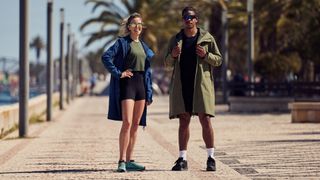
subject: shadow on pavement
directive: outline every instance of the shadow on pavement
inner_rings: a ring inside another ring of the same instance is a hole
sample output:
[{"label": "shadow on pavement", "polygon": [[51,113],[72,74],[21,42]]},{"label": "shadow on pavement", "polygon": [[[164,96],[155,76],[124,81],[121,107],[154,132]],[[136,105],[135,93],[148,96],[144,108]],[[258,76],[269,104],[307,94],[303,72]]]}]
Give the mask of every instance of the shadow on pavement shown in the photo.
[{"label": "shadow on pavement", "polygon": [[105,117],[108,115],[105,113],[78,113],[78,116],[85,117]]},{"label": "shadow on pavement", "polygon": [[291,139],[289,140],[278,140],[262,141],[256,141],[256,143],[300,143],[298,142],[305,143],[316,142],[320,142],[320,139]]},{"label": "shadow on pavement", "polygon": [[4,172],[0,172],[1,175],[8,174],[30,174],[47,173],[61,174],[66,173],[80,173],[93,172],[97,172],[112,171],[116,171],[113,169],[66,169],[62,170],[51,170],[35,171],[20,171]]},{"label": "shadow on pavement", "polygon": [[290,133],[290,135],[315,135],[320,134],[320,131],[316,132],[312,131],[313,132],[308,132],[294,133]]},{"label": "shadow on pavement", "polygon": [[[46,173],[44,174],[50,173],[57,174],[74,173],[81,173],[98,172],[103,172],[107,171],[112,172],[118,172],[114,169],[64,169],[62,170],[52,170],[34,171],[16,171],[4,172],[0,172],[0,175],[20,174],[41,174]],[[156,172],[160,171],[162,172],[166,171],[168,172],[172,172],[171,170],[165,169],[148,169],[144,171],[147,172]],[[138,171],[129,171],[126,173],[133,173]]]},{"label": "shadow on pavement", "polygon": [[[147,169],[143,172],[174,172],[168,169]],[[131,172],[133,172],[132,170]]]}]

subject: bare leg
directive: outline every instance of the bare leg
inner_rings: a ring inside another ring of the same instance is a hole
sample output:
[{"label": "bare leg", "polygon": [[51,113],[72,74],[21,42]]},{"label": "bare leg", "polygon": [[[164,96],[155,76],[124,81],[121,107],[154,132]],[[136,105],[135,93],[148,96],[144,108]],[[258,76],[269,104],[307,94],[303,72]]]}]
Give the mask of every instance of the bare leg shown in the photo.
[{"label": "bare leg", "polygon": [[134,100],[128,99],[121,101],[122,111],[122,125],[119,137],[119,141],[120,155],[119,160],[125,160],[124,157],[125,157],[129,142],[130,131],[133,115],[134,104]]},{"label": "bare leg", "polygon": [[190,134],[189,129],[190,119],[191,117],[189,113],[179,114],[179,149],[180,151],[185,150],[187,150],[187,146]]},{"label": "bare leg", "polygon": [[145,107],[145,100],[138,100],[140,101],[135,101],[134,106],[133,114],[133,118],[132,125],[130,131],[130,136],[129,143],[126,154],[126,160],[129,161],[131,160],[132,154],[136,140],[137,134],[137,132],[142,115]]},{"label": "bare leg", "polygon": [[210,119],[210,116],[207,115],[203,113],[200,113],[198,114],[199,118],[202,128],[202,133],[203,139],[206,145],[206,148],[213,148],[214,146],[214,133]]}]

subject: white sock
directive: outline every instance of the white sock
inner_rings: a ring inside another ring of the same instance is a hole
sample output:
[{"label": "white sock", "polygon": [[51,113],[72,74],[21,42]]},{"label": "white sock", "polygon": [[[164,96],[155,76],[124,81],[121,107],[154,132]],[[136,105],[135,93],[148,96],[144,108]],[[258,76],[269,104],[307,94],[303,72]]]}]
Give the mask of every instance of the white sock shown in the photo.
[{"label": "white sock", "polygon": [[187,151],[185,150],[181,150],[183,151],[179,151],[179,157],[182,157],[184,159],[182,160],[187,160]]},{"label": "white sock", "polygon": [[214,148],[207,148],[207,151],[208,157],[214,158]]}]

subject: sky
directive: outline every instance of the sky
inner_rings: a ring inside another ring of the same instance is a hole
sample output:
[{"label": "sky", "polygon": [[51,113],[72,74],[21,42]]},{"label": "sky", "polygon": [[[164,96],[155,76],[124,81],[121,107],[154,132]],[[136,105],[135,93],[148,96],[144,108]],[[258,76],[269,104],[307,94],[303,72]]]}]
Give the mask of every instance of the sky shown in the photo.
[{"label": "sky", "polygon": [[[65,12],[65,22],[71,24],[71,30],[75,35],[81,55],[91,50],[96,50],[103,42],[98,42],[91,45],[87,48],[83,46],[88,38],[87,33],[97,30],[97,26],[90,27],[83,32],[79,30],[80,25],[88,19],[97,16],[98,12],[92,14],[92,5],[90,4],[84,5],[85,0],[53,0],[53,11],[52,18],[53,16],[52,42],[53,40],[52,49],[52,53],[54,59],[59,57],[60,31],[60,8],[64,8]],[[4,57],[17,60],[19,59],[19,0],[1,0],[0,11],[0,58]],[[38,35],[43,39],[44,43],[48,40],[46,39],[47,25],[46,21],[47,17],[47,0],[29,0],[29,42]],[[34,49],[29,49],[29,61],[35,62],[36,57]],[[46,50],[41,52],[40,63],[46,63]],[[66,48],[66,38],[67,30],[65,25],[65,48]]]}]

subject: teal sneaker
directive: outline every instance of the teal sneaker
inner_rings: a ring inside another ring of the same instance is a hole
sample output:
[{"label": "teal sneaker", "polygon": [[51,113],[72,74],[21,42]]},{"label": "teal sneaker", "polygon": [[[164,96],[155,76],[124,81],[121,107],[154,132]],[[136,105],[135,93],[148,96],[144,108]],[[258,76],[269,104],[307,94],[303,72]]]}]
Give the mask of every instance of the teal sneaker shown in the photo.
[{"label": "teal sneaker", "polygon": [[140,165],[134,162],[134,160],[130,160],[130,161],[126,163],[126,169],[129,171],[144,171],[146,169],[145,166]]},{"label": "teal sneaker", "polygon": [[122,160],[118,162],[118,167],[117,172],[126,172],[126,165],[125,161]]}]

